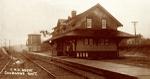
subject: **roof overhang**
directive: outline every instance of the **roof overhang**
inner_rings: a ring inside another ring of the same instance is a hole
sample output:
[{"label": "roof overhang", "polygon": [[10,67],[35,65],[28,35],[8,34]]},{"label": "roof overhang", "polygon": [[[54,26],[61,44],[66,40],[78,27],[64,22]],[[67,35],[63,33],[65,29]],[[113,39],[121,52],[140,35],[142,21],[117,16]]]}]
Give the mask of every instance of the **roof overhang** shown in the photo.
[{"label": "roof overhang", "polygon": [[121,31],[106,29],[97,30],[87,29],[75,29],[77,30],[73,30],[59,35],[55,36],[50,39],[51,41],[62,38],[67,37],[86,37],[101,38],[119,38],[123,39],[128,38],[134,38],[135,36],[128,33],[126,33]]}]

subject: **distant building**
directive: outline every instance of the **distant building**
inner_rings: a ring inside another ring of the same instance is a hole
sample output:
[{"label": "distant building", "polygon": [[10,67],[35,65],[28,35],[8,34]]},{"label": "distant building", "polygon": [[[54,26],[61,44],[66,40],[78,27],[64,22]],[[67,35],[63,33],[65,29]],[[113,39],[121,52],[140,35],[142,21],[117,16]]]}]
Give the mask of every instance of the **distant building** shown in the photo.
[{"label": "distant building", "polygon": [[52,46],[53,50],[53,54],[57,55],[58,56],[68,56],[80,58],[100,58],[107,57],[111,58],[118,57],[119,55],[118,47],[121,40],[124,39],[133,37],[133,36],[127,33],[123,32],[117,30],[117,28],[123,26],[118,20],[111,15],[108,11],[104,9],[101,5],[97,4],[97,5],[78,15],[75,13],[77,13],[76,11],[72,11],[71,14],[72,16],[67,19],[59,19],[57,25],[52,33],[52,37],[50,41],[51,41]]},{"label": "distant building", "polygon": [[121,47],[124,46],[122,47],[127,46],[136,46],[143,45],[144,40],[145,40],[142,35],[139,34],[137,35],[133,38],[123,40],[120,44]]},{"label": "distant building", "polygon": [[134,38],[131,38],[127,40],[127,44],[130,45],[141,45],[143,40],[145,39],[141,36],[143,35],[138,35]]},{"label": "distant building", "polygon": [[41,49],[41,35],[39,34],[28,34],[28,40],[27,45],[29,49],[29,51],[40,51]]}]

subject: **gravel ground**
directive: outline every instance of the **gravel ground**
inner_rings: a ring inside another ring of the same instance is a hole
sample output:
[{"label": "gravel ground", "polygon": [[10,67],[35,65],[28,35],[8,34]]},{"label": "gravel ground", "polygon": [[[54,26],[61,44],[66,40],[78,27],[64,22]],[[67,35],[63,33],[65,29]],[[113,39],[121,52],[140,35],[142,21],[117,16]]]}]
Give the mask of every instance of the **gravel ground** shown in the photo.
[{"label": "gravel ground", "polygon": [[3,67],[10,61],[10,58],[2,52],[1,48],[0,50],[0,60],[3,60],[1,61],[0,62],[0,72],[1,72]]},{"label": "gravel ground", "polygon": [[46,72],[42,69],[40,68],[36,65],[28,60],[24,57],[22,56],[21,52],[14,52],[13,50],[13,59],[10,63],[2,73],[2,76],[1,74],[0,79],[50,79],[47,73],[48,72]]}]

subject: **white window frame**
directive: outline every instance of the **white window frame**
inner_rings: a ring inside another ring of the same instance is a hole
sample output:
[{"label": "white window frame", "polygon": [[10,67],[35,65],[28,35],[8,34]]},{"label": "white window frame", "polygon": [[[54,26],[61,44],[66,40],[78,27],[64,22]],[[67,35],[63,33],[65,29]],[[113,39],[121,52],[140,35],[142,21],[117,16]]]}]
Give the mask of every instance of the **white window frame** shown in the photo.
[{"label": "white window frame", "polygon": [[102,29],[106,29],[107,27],[107,20],[106,19],[102,19]]},{"label": "white window frame", "polygon": [[86,21],[86,27],[88,28],[92,28],[92,19],[91,18],[87,18]]}]

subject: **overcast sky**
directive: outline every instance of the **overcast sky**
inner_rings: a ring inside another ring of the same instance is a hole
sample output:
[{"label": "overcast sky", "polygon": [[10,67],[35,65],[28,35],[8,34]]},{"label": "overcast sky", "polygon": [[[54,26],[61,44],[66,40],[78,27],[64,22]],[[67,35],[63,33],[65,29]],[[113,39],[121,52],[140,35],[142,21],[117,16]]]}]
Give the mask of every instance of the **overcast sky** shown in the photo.
[{"label": "overcast sky", "polygon": [[40,31],[41,30],[48,30],[50,31],[55,25],[56,27],[57,20],[60,18],[67,18],[72,10],[76,10],[78,14],[85,11],[86,10],[95,5],[98,3],[104,7],[109,12],[123,24],[123,28],[122,26],[119,30],[130,33],[134,34],[133,23],[132,25],[131,21],[138,21],[137,28],[137,33],[139,33],[143,35],[145,37],[150,37],[150,31],[149,33],[150,25],[150,0],[0,0],[0,29],[1,33],[0,34],[0,38],[2,41],[6,39],[6,40],[10,40],[14,42],[14,43],[18,42],[19,43],[25,43],[25,41],[27,38],[27,34],[30,33],[36,33]]}]

